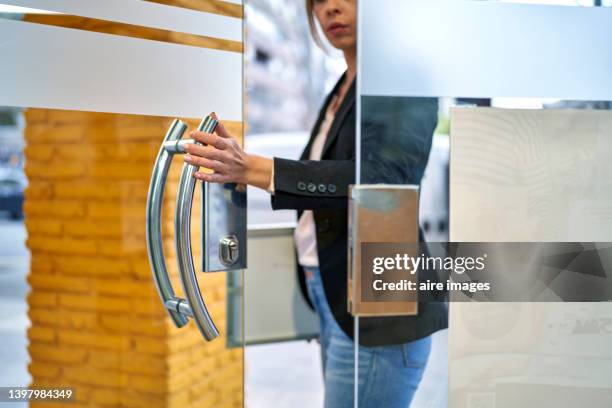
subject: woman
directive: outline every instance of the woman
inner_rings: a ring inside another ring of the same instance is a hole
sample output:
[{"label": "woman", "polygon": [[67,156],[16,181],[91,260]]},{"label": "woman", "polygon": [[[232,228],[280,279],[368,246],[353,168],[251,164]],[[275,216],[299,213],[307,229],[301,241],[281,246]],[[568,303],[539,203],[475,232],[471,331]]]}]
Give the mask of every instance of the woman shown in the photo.
[{"label": "woman", "polygon": [[[355,0],[306,0],[312,33],[316,36],[314,19],[318,22],[330,44],[343,52],[348,67],[324,103],[310,138],[300,160],[273,159],[247,154],[220,123],[215,134],[192,132],[192,138],[208,146],[189,145],[184,160],[189,163],[211,169],[214,173],[197,172],[194,176],[202,181],[218,183],[242,183],[268,190],[271,194],[273,209],[298,209],[298,224],[295,235],[300,282],[307,298],[318,314],[321,326],[320,339],[325,385],[325,408],[353,407],[354,366],[353,319],[347,312],[347,201],[348,186],[355,182],[355,139],[356,9]],[[431,333],[447,326],[445,311],[432,303],[419,305],[419,316],[409,317],[362,318],[360,322],[359,383],[359,399],[361,407],[408,407],[421,378],[430,352]],[[364,100],[364,108],[371,106],[372,117],[363,121],[362,151],[371,152],[362,157],[362,164],[373,163],[375,181],[418,184],[426,164],[436,120],[436,103],[396,102],[386,110],[385,100]],[[383,138],[401,135],[400,139],[394,141],[393,158],[389,161],[376,153]]]}]

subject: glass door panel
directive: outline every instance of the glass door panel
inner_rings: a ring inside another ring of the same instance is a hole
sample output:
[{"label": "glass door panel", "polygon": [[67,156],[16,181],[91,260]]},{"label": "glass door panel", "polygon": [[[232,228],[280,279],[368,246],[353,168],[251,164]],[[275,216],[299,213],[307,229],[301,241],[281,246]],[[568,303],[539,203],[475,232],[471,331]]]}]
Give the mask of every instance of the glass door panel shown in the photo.
[{"label": "glass door panel", "polygon": [[[434,3],[395,0],[384,4],[366,0],[359,2],[357,184],[351,209],[361,214],[364,207],[381,212],[389,208],[394,185],[414,185],[419,194],[419,239],[431,242],[420,250],[439,248],[434,242],[608,242],[610,238],[610,166],[604,152],[610,151],[611,77],[603,72],[612,68],[612,55],[606,40],[612,33],[607,21],[612,15],[607,2],[487,2],[465,1]],[[452,294],[445,303],[420,291],[415,316],[394,317],[355,312],[355,327],[359,327],[354,357],[360,380],[355,389],[356,406],[406,406],[409,399],[412,407],[541,406],[541,401],[560,406],[574,406],[585,400],[594,406],[607,406],[612,390],[591,372],[610,376],[612,366],[604,332],[581,337],[571,336],[584,319],[599,319],[612,313],[607,303],[461,303]],[[376,393],[369,382],[371,354],[394,356],[390,360],[387,388],[399,387],[399,392]],[[364,235],[361,215],[353,218],[352,242],[354,265],[365,258],[363,242],[392,243],[396,237],[384,233]],[[352,301],[371,301],[358,286],[353,286]],[[385,194],[378,193],[380,182],[388,185]],[[418,275],[419,282],[432,278],[427,275]],[[406,230],[417,227],[406,219]],[[364,272],[352,269],[353,279]],[[581,371],[580,381],[569,374]],[[584,300],[598,298],[591,292]],[[449,331],[442,320],[448,319]]]},{"label": "glass door panel", "polygon": [[[182,161],[171,157],[180,155],[182,131],[198,128],[203,114],[216,111],[230,132],[242,141],[242,5],[203,1],[203,11],[180,7],[181,1],[133,2],[120,9],[96,2],[33,2],[0,1],[4,14],[0,14],[0,29],[5,39],[0,70],[0,104],[23,118],[15,127],[25,144],[25,229],[30,257],[27,280],[31,288],[28,298],[21,298],[30,322],[27,338],[30,362],[20,362],[29,369],[30,383],[14,383],[12,377],[2,375],[2,386],[28,386],[33,389],[69,388],[74,406],[137,406],[158,407],[243,406],[243,342],[228,343],[227,289],[225,272],[201,273],[219,269],[203,267],[207,248],[202,243],[211,220],[192,210],[204,205],[202,192],[181,175]],[[202,296],[215,328],[195,325],[198,296]],[[175,222],[177,195],[183,218],[177,231]],[[183,236],[182,246],[175,246],[174,237]],[[184,285],[186,277],[194,280]]]}]

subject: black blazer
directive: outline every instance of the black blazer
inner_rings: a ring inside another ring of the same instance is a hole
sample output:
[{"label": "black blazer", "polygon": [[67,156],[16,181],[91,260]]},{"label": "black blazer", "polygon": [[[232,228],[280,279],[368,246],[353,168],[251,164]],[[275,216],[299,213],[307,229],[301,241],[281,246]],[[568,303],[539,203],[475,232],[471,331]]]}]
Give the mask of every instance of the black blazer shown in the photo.
[{"label": "black blazer", "polygon": [[[338,324],[349,337],[353,339],[353,319],[347,309],[348,186],[355,183],[355,139],[356,133],[355,80],[351,85],[335,116],[323,149],[321,161],[307,160],[314,138],[317,134],[332,96],[337,93],[346,74],[340,79],[323,104],[309,141],[298,161],[279,158],[274,158],[274,179],[275,193],[271,196],[273,209],[298,209],[298,220],[304,210],[313,210],[315,225],[319,265],[325,293],[331,310]],[[377,100],[363,101],[371,106],[372,120],[364,120],[362,136],[362,166],[368,166],[367,178],[379,182],[389,182],[397,184],[419,184],[428,158],[433,131],[437,122],[437,101],[430,99],[429,108],[417,110],[418,123],[429,122],[429,126],[414,130],[414,123],[406,125],[405,110],[389,97]],[[366,346],[398,344],[422,338],[436,331],[447,327],[447,309],[443,303],[424,303],[419,305],[419,315],[412,317],[372,317],[360,319],[360,344]],[[392,149],[395,156],[386,162],[379,154],[388,156],[389,152],[379,146],[392,146],[391,139],[386,144],[380,138],[397,136],[402,131],[400,140],[392,140],[396,144],[420,138],[412,136],[417,134],[424,143],[413,143],[404,150],[406,154],[398,155],[396,147]],[[299,285],[305,298],[312,308],[307,292],[303,267],[298,264]],[[394,110],[398,112],[397,120],[391,118],[394,124],[389,132],[388,114]],[[381,120],[376,120],[376,112],[382,113]],[[428,114],[428,120],[421,119],[424,114]]]}]

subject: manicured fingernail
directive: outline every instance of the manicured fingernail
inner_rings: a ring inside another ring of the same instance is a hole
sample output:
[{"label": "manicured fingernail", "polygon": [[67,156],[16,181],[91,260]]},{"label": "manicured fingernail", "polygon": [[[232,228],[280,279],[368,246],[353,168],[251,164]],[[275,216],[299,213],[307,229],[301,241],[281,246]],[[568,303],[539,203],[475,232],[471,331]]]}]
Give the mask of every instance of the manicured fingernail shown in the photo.
[{"label": "manicured fingernail", "polygon": [[184,157],[184,161],[189,162],[193,161],[192,160],[191,156],[189,155],[185,155]]}]

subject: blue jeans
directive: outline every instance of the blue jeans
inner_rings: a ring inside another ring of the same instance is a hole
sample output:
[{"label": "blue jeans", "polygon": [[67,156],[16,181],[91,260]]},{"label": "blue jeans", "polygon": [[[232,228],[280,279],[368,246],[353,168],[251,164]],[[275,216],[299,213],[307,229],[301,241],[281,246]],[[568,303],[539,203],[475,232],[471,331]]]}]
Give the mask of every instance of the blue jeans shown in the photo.
[{"label": "blue jeans", "polygon": [[[421,339],[399,345],[372,347],[359,346],[359,378],[358,399],[360,408],[408,408],[423,375],[431,348],[431,337],[426,337]],[[325,408],[353,408],[354,400],[354,342],[344,333],[335,320],[325,296],[319,268],[305,268],[308,293],[318,315],[320,323],[320,341],[325,390]]]}]

